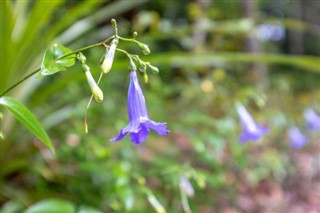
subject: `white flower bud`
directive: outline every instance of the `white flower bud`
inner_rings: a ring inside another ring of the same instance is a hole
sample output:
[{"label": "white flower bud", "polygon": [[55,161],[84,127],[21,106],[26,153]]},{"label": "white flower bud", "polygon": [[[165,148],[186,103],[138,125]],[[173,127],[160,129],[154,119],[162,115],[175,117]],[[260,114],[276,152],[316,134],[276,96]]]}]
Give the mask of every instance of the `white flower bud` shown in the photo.
[{"label": "white flower bud", "polygon": [[103,99],[103,93],[101,89],[100,89],[95,81],[92,76],[90,70],[86,70],[85,73],[87,80],[88,83],[91,91],[94,97],[97,102],[101,102]]},{"label": "white flower bud", "polygon": [[104,74],[108,73],[111,69],[113,62],[116,49],[116,48],[118,44],[118,39],[113,39],[111,43],[111,45],[109,49],[106,54],[102,64],[101,63],[101,68]]}]

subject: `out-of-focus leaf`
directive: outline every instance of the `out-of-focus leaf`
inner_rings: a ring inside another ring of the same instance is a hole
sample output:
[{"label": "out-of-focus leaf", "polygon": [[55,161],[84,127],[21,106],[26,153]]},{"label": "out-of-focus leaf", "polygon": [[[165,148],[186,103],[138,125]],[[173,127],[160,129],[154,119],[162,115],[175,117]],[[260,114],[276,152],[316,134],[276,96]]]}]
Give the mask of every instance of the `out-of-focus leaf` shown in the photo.
[{"label": "out-of-focus leaf", "polygon": [[47,200],[41,201],[28,208],[24,213],[74,213],[75,211],[75,207],[70,202],[57,199],[49,199]]},{"label": "out-of-focus leaf", "polygon": [[296,56],[279,54],[271,54],[259,53],[253,54],[242,52],[217,52],[210,54],[197,54],[181,52],[173,52],[169,53],[163,54],[158,54],[155,56],[150,57],[146,57],[148,61],[151,61],[156,64],[161,64],[159,63],[168,64],[173,64],[177,66],[182,66],[186,67],[191,66],[204,66],[202,65],[226,66],[230,62],[239,62],[246,63],[259,62],[269,64],[280,64],[294,66],[308,71],[320,73],[320,69],[319,64],[320,57],[314,56],[308,56],[304,55],[300,56]]},{"label": "out-of-focus leaf", "polygon": [[55,153],[55,150],[53,146],[51,141],[46,132],[35,116],[33,115],[31,111],[21,103],[13,98],[9,97],[1,97],[0,100],[0,105],[2,105],[6,107],[11,112],[12,112],[15,117],[32,133],[42,141],[45,145],[49,147],[52,152]]},{"label": "out-of-focus leaf", "polygon": [[132,190],[131,191],[130,187],[126,186],[127,187],[122,187],[120,188],[118,187],[117,191],[124,206],[126,210],[132,210],[132,209],[134,205],[135,200],[134,198],[134,194]]},{"label": "out-of-focus leaf", "polygon": [[77,212],[78,213],[103,213],[102,211],[92,207],[88,206],[81,206]]},{"label": "out-of-focus leaf", "polygon": [[54,44],[51,48],[45,52],[41,66],[41,72],[40,70],[41,75],[49,75],[53,74],[57,72],[66,70],[65,66],[66,67],[69,67],[73,65],[74,65],[75,61],[74,55],[71,55],[65,58],[59,59],[59,57],[60,57],[67,54],[72,53],[72,51],[62,45],[56,44]]},{"label": "out-of-focus leaf", "polygon": [[67,43],[74,40],[78,37],[82,35],[86,32],[94,28],[96,23],[97,25],[99,22],[103,22],[108,19],[122,13],[123,12],[129,10],[142,4],[146,2],[147,0],[132,1],[124,0],[120,0],[118,1],[114,1],[109,4],[108,4],[89,16],[76,22],[70,27],[61,34],[57,39],[59,41],[65,43]]},{"label": "out-of-focus leaf", "polygon": [[12,30],[14,26],[14,15],[12,10],[12,6],[9,1],[0,1],[0,21],[1,37],[0,41],[1,51],[2,54],[0,54],[1,68],[0,89],[1,93],[5,89],[7,82],[7,76],[9,76],[9,72],[5,72],[4,70],[7,70],[8,65],[9,61],[8,58],[13,50],[12,46],[11,35]]},{"label": "out-of-focus leaf", "polygon": [[24,208],[24,206],[20,201],[16,200],[11,200],[7,202],[1,207],[0,212],[2,213],[6,213],[21,212]]}]

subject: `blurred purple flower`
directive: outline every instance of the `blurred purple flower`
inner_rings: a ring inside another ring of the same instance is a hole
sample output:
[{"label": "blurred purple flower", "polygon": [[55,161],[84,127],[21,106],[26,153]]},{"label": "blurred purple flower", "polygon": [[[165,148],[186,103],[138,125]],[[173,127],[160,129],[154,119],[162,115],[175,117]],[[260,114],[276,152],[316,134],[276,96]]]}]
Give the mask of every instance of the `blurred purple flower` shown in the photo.
[{"label": "blurred purple flower", "polygon": [[310,131],[314,131],[318,129],[320,129],[320,115],[318,115],[311,109],[309,108],[305,110],[304,115],[305,118],[307,122],[307,129]]},{"label": "blurred purple flower", "polygon": [[181,177],[180,175],[180,186],[183,191],[188,197],[192,197],[194,194],[194,189],[188,178],[186,176],[182,175]]},{"label": "blurred purple flower", "polygon": [[307,142],[308,140],[306,136],[302,134],[298,128],[296,127],[291,127],[288,131],[288,136],[291,143],[292,147],[296,148],[300,148],[304,146]]},{"label": "blurred purple flower", "polygon": [[132,142],[136,144],[140,144],[145,141],[149,134],[149,129],[152,129],[160,135],[167,135],[170,131],[166,129],[166,123],[158,123],[153,121],[149,119],[145,99],[138,81],[136,72],[131,70],[130,75],[130,84],[129,86],[127,104],[128,108],[129,124],[122,129],[121,129],[119,135],[109,140],[112,142],[118,141],[122,139],[130,131],[130,138]]},{"label": "blurred purple flower", "polygon": [[239,138],[240,143],[244,143],[251,140],[252,141],[257,141],[262,137],[268,133],[268,128],[265,127],[261,125],[256,124],[253,118],[252,117],[243,105],[239,104],[237,106],[237,111],[239,115],[241,124],[242,124],[243,130],[243,131]]}]

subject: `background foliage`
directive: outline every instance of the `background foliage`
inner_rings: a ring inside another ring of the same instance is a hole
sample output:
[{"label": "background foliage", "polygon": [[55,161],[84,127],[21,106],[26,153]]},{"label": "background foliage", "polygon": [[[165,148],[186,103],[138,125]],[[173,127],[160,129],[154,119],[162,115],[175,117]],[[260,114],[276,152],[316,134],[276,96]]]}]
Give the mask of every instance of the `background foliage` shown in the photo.
[{"label": "background foliage", "polygon": [[[111,17],[118,20],[119,34],[129,36],[134,31],[138,32],[139,40],[149,44],[152,54],[143,58],[161,68],[158,75],[150,74],[148,85],[140,79],[152,120],[167,122],[171,135],[162,138],[153,133],[143,145],[135,146],[126,137],[122,142],[114,143],[108,141],[127,123],[126,100],[128,81],[128,59],[117,53],[112,71],[103,80],[100,85],[106,98],[101,104],[93,103],[88,115],[89,134],[84,133],[83,124],[84,110],[90,94],[85,77],[79,64],[56,75],[29,79],[9,94],[25,103],[45,127],[56,149],[56,157],[52,156],[51,152],[10,116],[7,111],[2,109],[1,129],[5,137],[1,142],[0,196],[1,212],[41,212],[41,208],[54,210],[58,206],[57,212],[140,212],[163,211],[159,204],[168,212],[188,212],[185,195],[191,187],[182,180],[188,179],[194,190],[194,195],[187,198],[192,212],[305,212],[320,211],[320,199],[319,132],[307,133],[303,116],[304,108],[311,107],[320,113],[320,71],[319,62],[320,48],[319,3],[313,0],[271,1],[216,1],[137,1],[122,0],[116,1],[1,1],[1,92],[39,66],[46,50],[54,43],[59,43],[74,49],[102,41],[113,33],[110,23]],[[237,101],[244,103],[257,121],[269,127],[271,132],[259,143],[238,144],[238,139],[241,129],[234,106]],[[287,128],[296,125],[310,138],[308,144],[300,150],[291,149],[286,133]],[[87,61],[96,79],[100,73],[99,62],[105,51],[103,47],[86,50]],[[139,52],[133,45],[122,42],[118,46],[131,52]]]}]

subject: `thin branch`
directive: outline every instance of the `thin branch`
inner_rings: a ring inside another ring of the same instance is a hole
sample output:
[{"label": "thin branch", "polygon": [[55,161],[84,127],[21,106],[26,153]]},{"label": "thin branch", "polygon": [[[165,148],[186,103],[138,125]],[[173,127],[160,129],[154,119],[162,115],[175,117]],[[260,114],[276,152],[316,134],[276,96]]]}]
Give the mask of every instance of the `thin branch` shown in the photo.
[{"label": "thin branch", "polygon": [[[69,53],[61,56],[55,59],[56,61],[67,57],[71,55],[76,54],[83,51],[99,46],[103,45],[105,43],[114,38],[114,36],[112,36],[101,42],[91,45],[84,47]],[[22,79],[11,86],[3,92],[0,95],[1,98],[3,96],[16,87],[26,80],[33,76],[35,74],[41,71],[41,67],[40,67],[33,71]]]}]

